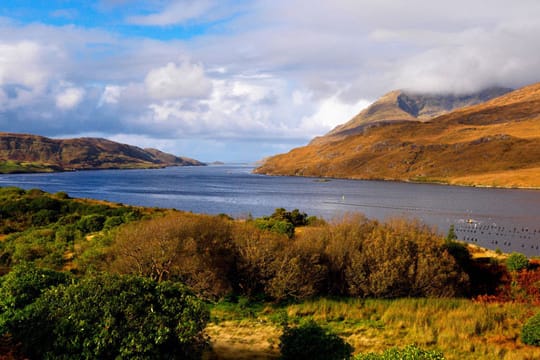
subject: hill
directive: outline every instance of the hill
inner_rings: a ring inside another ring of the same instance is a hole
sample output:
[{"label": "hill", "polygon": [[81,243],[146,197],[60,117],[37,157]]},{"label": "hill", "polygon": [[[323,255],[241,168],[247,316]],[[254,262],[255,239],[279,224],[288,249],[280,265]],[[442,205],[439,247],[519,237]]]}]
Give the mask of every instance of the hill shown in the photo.
[{"label": "hill", "polygon": [[386,94],[346,123],[338,126],[324,136],[314,139],[311,143],[330,141],[349,136],[362,131],[362,129],[375,123],[386,123],[400,121],[427,121],[437,116],[445,114],[453,110],[473,105],[479,104],[512,91],[513,89],[497,87],[492,87],[476,93],[461,95],[445,94],[419,94],[400,90],[396,90]]},{"label": "hill", "polygon": [[322,138],[316,139],[306,146],[292,150],[288,153],[269,158],[254,172],[275,175],[296,175],[305,176],[438,182],[465,185],[512,187],[540,187],[540,83],[522,88],[479,104],[453,110],[445,114],[429,118],[429,113],[438,113],[430,110],[424,112],[428,120],[422,119],[422,111],[404,111],[405,106],[399,104],[399,93],[390,93],[361,113],[348,123],[335,129]]},{"label": "hill", "polygon": [[0,133],[0,172],[4,173],[27,172],[43,172],[96,169],[118,169],[155,168],[171,166],[196,166],[204,164],[196,160],[183,157],[179,157],[153,149],[143,149],[131,145],[123,144],[100,138],[54,139],[35,135],[8,133]]}]

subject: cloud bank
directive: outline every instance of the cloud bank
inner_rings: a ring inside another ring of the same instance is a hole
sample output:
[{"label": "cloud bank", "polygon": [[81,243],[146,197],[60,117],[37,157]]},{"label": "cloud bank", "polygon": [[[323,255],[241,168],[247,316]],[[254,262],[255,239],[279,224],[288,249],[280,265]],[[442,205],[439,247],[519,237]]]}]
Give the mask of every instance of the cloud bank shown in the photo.
[{"label": "cloud bank", "polygon": [[[246,1],[177,1],[103,0],[93,7],[65,9],[54,1],[42,21],[28,21],[19,16],[25,9],[0,12],[0,114],[0,130],[36,133],[56,137],[89,135],[102,136],[144,146],[160,147],[164,150],[205,160],[254,160],[304,144],[349,119],[378,97],[396,88],[405,88],[423,92],[470,92],[494,85],[516,87],[540,81],[540,46],[536,34],[540,33],[540,2],[524,0],[510,4],[499,0],[455,1],[451,3],[436,3],[425,0],[395,1],[340,0],[314,3],[306,0]],[[94,11],[104,22],[83,23],[85,11]],[[60,18],[69,23],[57,24]]]}]

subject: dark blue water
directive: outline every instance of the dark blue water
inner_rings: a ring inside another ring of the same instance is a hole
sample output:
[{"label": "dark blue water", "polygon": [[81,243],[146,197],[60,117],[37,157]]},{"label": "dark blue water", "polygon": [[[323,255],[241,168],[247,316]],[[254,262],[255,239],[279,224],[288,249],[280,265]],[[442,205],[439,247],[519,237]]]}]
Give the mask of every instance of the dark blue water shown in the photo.
[{"label": "dark blue water", "polygon": [[[331,219],[349,212],[361,212],[370,218],[383,220],[393,217],[416,218],[439,229],[442,233],[446,232],[451,224],[456,224],[460,238],[494,249],[499,248],[504,251],[517,251],[540,256],[540,191],[530,190],[474,188],[392,182],[345,180],[320,181],[312,178],[290,177],[271,177],[251,174],[252,166],[210,166],[205,167],[180,167],[152,170],[109,170],[43,174],[0,175],[0,186],[18,186],[26,189],[37,188],[50,192],[66,191],[72,197],[100,199],[134,205],[171,208],[209,214],[225,213],[237,217],[270,215],[278,206],[290,209],[297,208],[309,214]],[[500,228],[496,231],[480,231],[480,225]]]}]

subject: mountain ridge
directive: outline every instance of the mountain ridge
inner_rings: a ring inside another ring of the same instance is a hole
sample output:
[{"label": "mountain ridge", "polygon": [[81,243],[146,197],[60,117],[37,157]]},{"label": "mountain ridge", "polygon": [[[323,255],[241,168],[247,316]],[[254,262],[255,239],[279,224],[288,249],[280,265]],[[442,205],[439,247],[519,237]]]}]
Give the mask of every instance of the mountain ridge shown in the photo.
[{"label": "mountain ridge", "polygon": [[271,175],[291,175],[344,178],[434,182],[463,185],[506,187],[540,187],[540,82],[505,94],[482,103],[457,109],[425,121],[404,119],[397,121],[382,120],[353,127],[337,136],[331,132],[323,139],[319,139],[289,152],[271,157],[254,172]]},{"label": "mountain ridge", "polygon": [[315,138],[312,143],[335,140],[350,135],[374,124],[382,122],[387,123],[401,121],[426,121],[460,108],[476,105],[508,93],[513,90],[509,88],[499,87],[492,87],[477,92],[459,95],[449,94],[425,94],[407,90],[395,90],[387,93],[345,123],[337,126],[325,135]]},{"label": "mountain ridge", "polygon": [[0,132],[0,171],[5,173],[22,172],[45,172],[78,170],[156,168],[171,166],[200,166],[205,164],[196,160],[165,153],[156,149],[143,149],[136,146],[115,142],[107,139],[86,137],[70,139],[54,139],[38,135]]}]

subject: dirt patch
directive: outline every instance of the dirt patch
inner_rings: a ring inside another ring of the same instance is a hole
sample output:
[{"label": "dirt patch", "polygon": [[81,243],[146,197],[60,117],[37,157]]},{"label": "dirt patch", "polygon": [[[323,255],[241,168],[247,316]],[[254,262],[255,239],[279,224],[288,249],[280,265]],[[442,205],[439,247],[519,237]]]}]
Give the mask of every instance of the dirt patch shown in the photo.
[{"label": "dirt patch", "polygon": [[256,359],[262,360],[271,359],[277,359],[279,356],[279,337],[281,333],[280,329],[272,324],[237,321],[224,321],[217,324],[211,324],[205,329],[210,338],[213,351],[205,355],[205,360],[231,360],[235,359],[239,360]]}]

